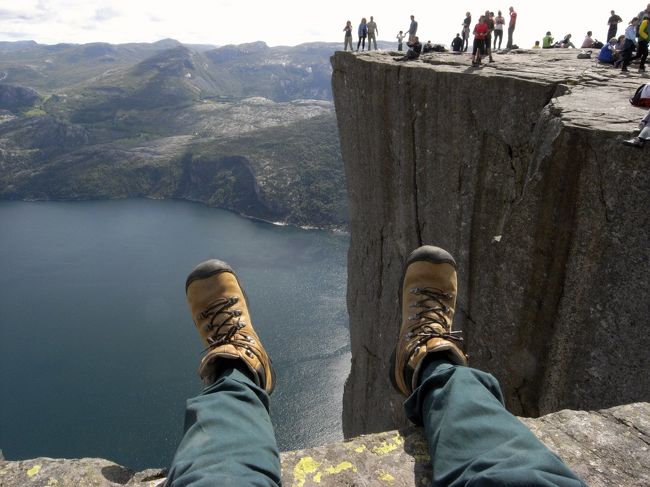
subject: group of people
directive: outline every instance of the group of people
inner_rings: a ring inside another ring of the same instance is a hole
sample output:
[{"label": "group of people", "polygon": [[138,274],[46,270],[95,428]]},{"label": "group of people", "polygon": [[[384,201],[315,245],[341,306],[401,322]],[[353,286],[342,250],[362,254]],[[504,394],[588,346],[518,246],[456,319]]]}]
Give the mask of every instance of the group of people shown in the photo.
[{"label": "group of people", "polygon": [[[608,21],[607,42],[603,43],[594,38],[592,31],[588,31],[581,45],[581,49],[599,49],[598,59],[601,63],[610,64],[620,68],[622,72],[628,72],[628,68],[632,61],[640,59],[638,72],[645,73],[645,65],[648,54],[648,42],[650,38],[650,3],[638,15],[631,19],[626,28],[624,34],[617,37],[618,25],[624,20],[612,9]],[[567,34],[557,43],[549,30],[542,40],[542,48],[576,48],[571,39],[571,34]]]},{"label": "group of people", "polygon": [[[366,38],[368,42],[367,49],[369,52],[374,44],[374,50],[377,50],[377,46],[376,37],[378,33],[378,27],[373,16],[370,16],[370,21],[363,17],[358,27],[358,41],[356,51],[365,50],[366,46]],[[349,19],[343,29],[345,33],[344,40],[344,50],[347,50],[348,46],[352,52],[353,50],[352,37],[352,25]]]},{"label": "group of people", "polygon": [[[592,31],[588,31],[580,47],[584,49],[600,49],[598,59],[602,63],[612,64],[626,73],[632,61],[639,59],[639,72],[645,72],[645,65],[648,54],[648,42],[650,38],[650,3],[648,6],[629,22],[624,34],[617,37],[618,25],[624,20],[612,10],[608,22],[607,42],[603,43],[595,39]],[[480,66],[483,58],[488,55],[489,62],[494,62],[492,52],[501,49],[505,30],[507,24],[507,34],[506,49],[518,48],[512,40],[517,21],[517,13],[511,5],[508,12],[508,19],[500,11],[494,12],[486,10],[472,29],[472,14],[467,12],[461,24],[462,30],[451,42],[452,52],[468,52],[470,34],[474,35],[472,49],[472,66]],[[396,37],[398,51],[402,51],[405,38],[408,49],[404,56],[395,59],[401,61],[416,60],[422,52],[427,52],[427,47],[421,44],[417,35],[418,23],[411,14],[408,29],[399,31]],[[365,50],[367,41],[367,50],[377,49],[376,37],[378,33],[378,26],[371,15],[369,22],[363,17],[358,27],[358,39],[356,51]],[[576,48],[570,33],[557,42],[548,30],[541,43],[537,40],[532,48]],[[352,32],[353,28],[351,22],[346,21],[344,49],[353,51]]]},{"label": "group of people", "polygon": [[[462,34],[456,34],[456,36],[452,41],[452,51],[457,52],[467,52],[469,44],[470,32],[474,35],[473,52],[473,61],[476,61],[478,52],[479,57],[489,53],[491,61],[491,50],[501,50],[506,19],[499,9],[496,16],[493,11],[486,10],[484,15],[480,16],[478,22],[471,32],[472,17],[471,13],[467,12],[462,22]],[[509,12],[506,49],[512,49],[514,45],[513,40],[513,34],[516,26],[517,18],[517,13],[511,5]]]}]

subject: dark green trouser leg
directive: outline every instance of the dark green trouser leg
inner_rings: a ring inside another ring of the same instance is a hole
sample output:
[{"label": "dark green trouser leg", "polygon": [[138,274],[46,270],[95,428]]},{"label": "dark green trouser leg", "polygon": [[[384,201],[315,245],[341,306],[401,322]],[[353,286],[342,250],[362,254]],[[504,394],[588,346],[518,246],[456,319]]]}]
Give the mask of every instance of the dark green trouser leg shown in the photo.
[{"label": "dark green trouser leg", "polygon": [[562,461],[542,444],[528,428],[505,409],[499,384],[492,375],[468,367],[456,366],[443,361],[433,361],[424,369],[419,386],[405,403],[406,415],[416,424],[423,425],[428,442],[433,469],[433,486],[459,486],[494,487],[517,486],[526,487],[549,486],[576,487],[585,485]]},{"label": "dark green trouser leg", "polygon": [[268,410],[269,400],[267,393],[259,387],[244,373],[237,369],[228,369],[215,382],[196,397],[187,401],[185,433],[174,457],[168,477],[167,485],[175,487],[190,485],[198,487],[231,486],[281,486],[279,454]]}]

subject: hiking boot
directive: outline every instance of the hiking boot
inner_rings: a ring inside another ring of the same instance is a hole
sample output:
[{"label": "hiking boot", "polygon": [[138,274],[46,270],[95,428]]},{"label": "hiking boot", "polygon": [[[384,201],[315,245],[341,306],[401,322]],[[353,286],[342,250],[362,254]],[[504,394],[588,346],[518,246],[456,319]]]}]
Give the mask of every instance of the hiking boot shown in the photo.
[{"label": "hiking boot", "polygon": [[644,146],[645,142],[644,140],[639,137],[635,137],[632,139],[623,141],[623,144],[630,146],[642,148]]},{"label": "hiking boot", "polygon": [[467,357],[461,348],[463,340],[460,331],[452,331],[452,323],[454,315],[457,287],[456,263],[452,256],[443,249],[432,246],[422,246],[411,253],[407,261],[400,288],[400,302],[402,321],[397,344],[391,360],[391,378],[394,386],[398,391],[407,396],[417,387],[424,359],[432,354],[458,365],[467,365]]},{"label": "hiking boot", "polygon": [[256,383],[270,394],[275,387],[275,375],[271,361],[252,326],[246,297],[232,268],[224,262],[217,260],[208,260],[196,266],[186,279],[186,291],[187,301],[195,324],[206,346],[206,353],[201,362],[198,373],[206,385],[213,383],[224,368],[233,367],[233,361],[239,361],[247,367]]}]

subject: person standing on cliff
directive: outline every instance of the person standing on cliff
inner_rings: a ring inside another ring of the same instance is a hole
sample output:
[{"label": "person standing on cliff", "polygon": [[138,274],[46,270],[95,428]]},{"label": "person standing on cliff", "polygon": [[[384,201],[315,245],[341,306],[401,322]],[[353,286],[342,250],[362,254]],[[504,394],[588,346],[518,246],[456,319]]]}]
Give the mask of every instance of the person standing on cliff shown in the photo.
[{"label": "person standing on cliff", "polygon": [[398,42],[398,46],[397,50],[401,52],[403,48],[403,39],[405,38],[405,34],[400,30],[397,35],[396,38]]},{"label": "person standing on cliff", "polygon": [[485,40],[485,49],[489,57],[489,61],[490,63],[494,62],[492,55],[492,46],[491,48],[492,40],[492,33],[495,27],[494,17],[494,13],[486,10],[485,15],[486,22],[488,26],[488,32],[487,36]]},{"label": "person standing on cliff", "polygon": [[470,29],[472,18],[470,12],[466,12],[466,15],[462,23],[463,28],[462,31],[462,36],[464,44],[463,49],[465,53],[468,49],[469,39],[470,33]]},{"label": "person standing on cliff", "polygon": [[632,63],[633,54],[635,46],[637,26],[638,22],[638,18],[634,17],[630,22],[627,27],[625,31],[624,42],[623,47],[621,53],[622,64],[621,65],[621,72],[628,72],[628,66]]},{"label": "person standing on cliff", "polygon": [[359,51],[359,47],[361,46],[361,50],[362,52],[365,48],[365,42],[367,35],[367,22],[365,17],[363,18],[362,18],[358,28],[358,35],[359,39],[358,40],[357,49],[355,50]]},{"label": "person standing on cliff", "polygon": [[480,67],[482,57],[485,53],[486,49],[485,50],[486,39],[488,35],[488,24],[485,16],[481,16],[473,31],[474,39],[472,57],[472,66]]},{"label": "person standing on cliff", "polygon": [[639,70],[638,68],[639,73],[645,73],[645,63],[648,56],[648,46],[650,38],[650,13],[645,13],[643,19],[640,23],[638,31],[638,37],[637,52],[635,59],[640,59]]},{"label": "person standing on cliff", "polygon": [[[498,382],[492,375],[469,367],[461,331],[452,330],[458,286],[455,260],[447,251],[435,246],[422,246],[406,257],[399,290],[400,323],[396,327],[396,343],[392,357],[383,357],[390,366],[390,380],[397,391],[407,397],[404,406],[406,416],[414,423],[421,426],[428,444],[432,468],[432,483],[436,486],[462,485],[548,487],[581,487],[585,484],[519,420],[505,409],[503,395]],[[185,293],[191,317],[205,347],[198,371],[205,387],[199,395],[187,401],[184,434],[175,454],[165,482],[166,487],[205,486],[280,486],[282,482],[279,450],[269,414],[270,396],[277,384],[272,362],[253,326],[248,299],[234,270],[226,262],[212,259],[201,263],[190,272],[185,282]]]},{"label": "person standing on cliff", "polygon": [[[499,9],[498,14],[494,20],[495,25],[494,28],[494,43],[493,50],[500,50],[502,42],[503,34],[503,28],[505,24],[505,20],[503,16],[501,11]],[[497,38],[498,40],[498,49],[497,46]]]},{"label": "person standing on cliff", "polygon": [[408,42],[411,43],[415,42],[418,27],[418,23],[415,19],[414,15],[409,16],[411,20],[410,25],[408,31],[409,37]]},{"label": "person standing on cliff", "polygon": [[345,33],[344,40],[344,51],[346,51],[349,44],[350,51],[353,51],[352,40],[352,25],[350,20],[348,20],[345,27],[343,29]]},{"label": "person standing on cliff", "polygon": [[510,8],[509,6],[510,18],[508,30],[507,49],[512,49],[513,43],[513,34],[515,29],[517,18],[517,14],[512,6]]},{"label": "person standing on cliff", "polygon": [[610,17],[607,22],[609,27],[608,32],[606,39],[609,41],[612,38],[616,37],[617,32],[618,24],[622,22],[622,18],[616,14],[614,10],[611,10]]},{"label": "person standing on cliff", "polygon": [[377,50],[376,36],[378,33],[378,29],[377,25],[374,21],[373,16],[370,16],[370,22],[367,23],[368,43],[368,51],[370,51],[373,43],[374,43],[374,49]]}]

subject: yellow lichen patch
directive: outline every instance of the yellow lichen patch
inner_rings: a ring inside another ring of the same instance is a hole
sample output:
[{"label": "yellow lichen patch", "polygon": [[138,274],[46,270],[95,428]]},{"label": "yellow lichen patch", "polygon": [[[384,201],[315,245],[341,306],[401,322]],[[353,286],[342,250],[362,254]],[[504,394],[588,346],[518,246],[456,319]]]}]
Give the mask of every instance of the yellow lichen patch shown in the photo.
[{"label": "yellow lichen patch", "polygon": [[53,487],[57,486],[59,482],[58,481],[57,479],[50,477],[48,480],[47,486],[45,487]]},{"label": "yellow lichen patch", "polygon": [[348,461],[344,461],[335,466],[329,467],[326,469],[326,473],[330,475],[337,474],[338,474],[344,471],[351,469],[356,473],[357,469],[352,463]]},{"label": "yellow lichen patch", "polygon": [[27,473],[28,477],[32,477],[38,474],[40,471],[42,467],[40,465],[36,465],[27,471]]},{"label": "yellow lichen patch", "polygon": [[321,464],[312,458],[311,456],[301,458],[299,462],[295,466],[293,470],[293,475],[294,479],[293,484],[294,487],[303,487],[308,475],[313,473],[317,471]]},{"label": "yellow lichen patch", "polygon": [[379,455],[384,455],[389,453],[395,450],[402,445],[403,445],[404,441],[401,435],[398,433],[392,438],[387,441],[384,441],[379,445],[372,448],[372,452]]},{"label": "yellow lichen patch", "polygon": [[321,472],[317,472],[313,477],[312,480],[316,483],[320,483],[321,481],[322,474]]},{"label": "yellow lichen patch", "polygon": [[381,469],[378,473],[378,479],[383,482],[386,483],[390,484],[394,483],[395,479],[394,476],[387,472],[382,470]]},{"label": "yellow lichen patch", "polygon": [[365,444],[361,444],[361,445],[355,448],[354,451],[357,453],[362,453],[367,450],[367,446]]}]

